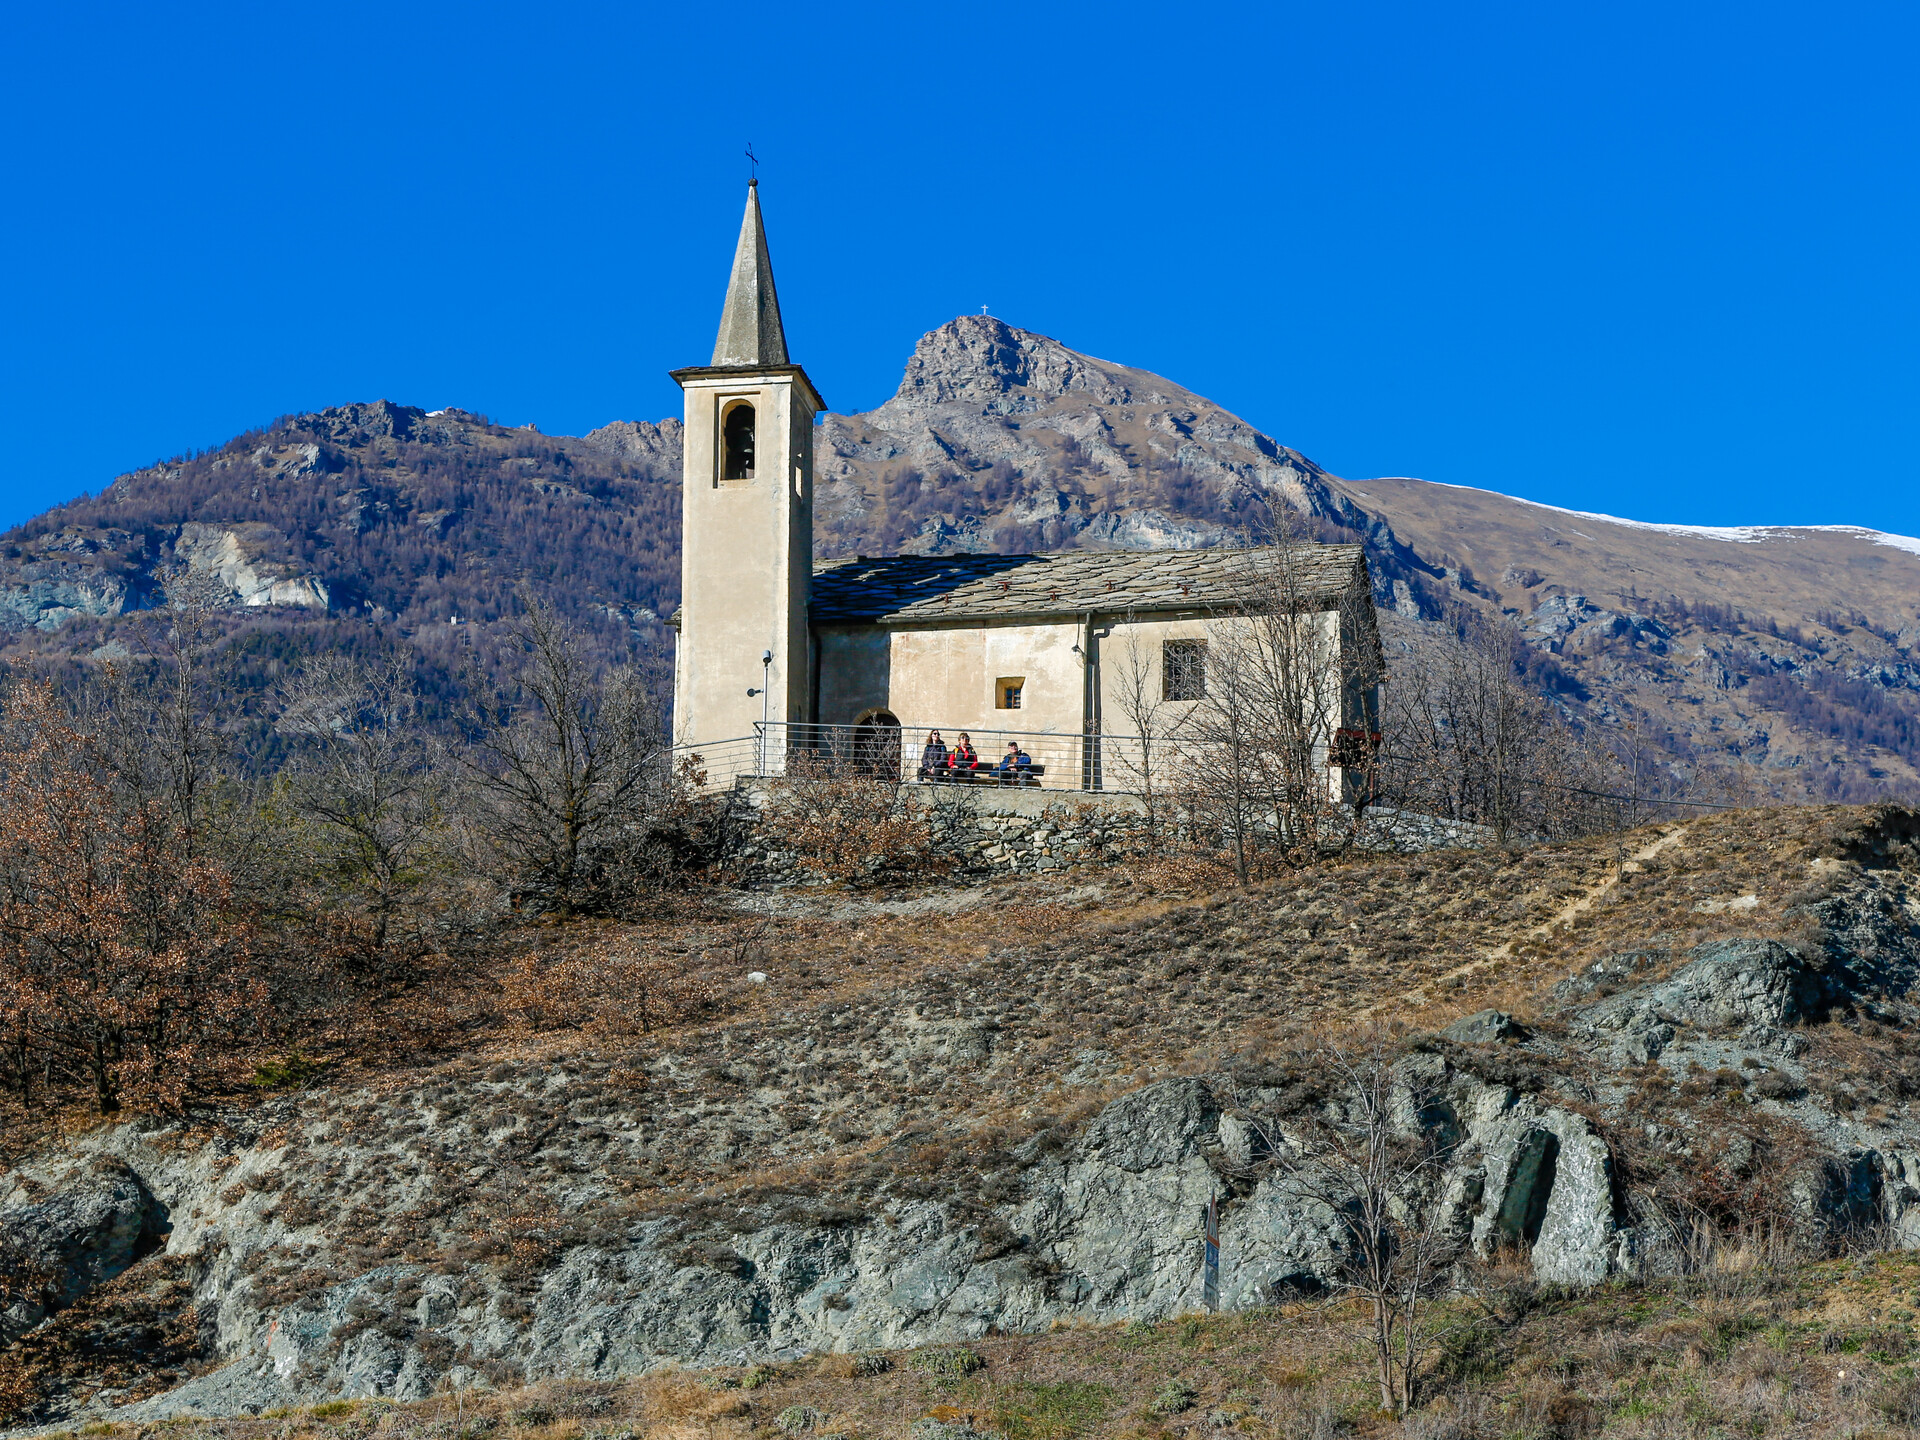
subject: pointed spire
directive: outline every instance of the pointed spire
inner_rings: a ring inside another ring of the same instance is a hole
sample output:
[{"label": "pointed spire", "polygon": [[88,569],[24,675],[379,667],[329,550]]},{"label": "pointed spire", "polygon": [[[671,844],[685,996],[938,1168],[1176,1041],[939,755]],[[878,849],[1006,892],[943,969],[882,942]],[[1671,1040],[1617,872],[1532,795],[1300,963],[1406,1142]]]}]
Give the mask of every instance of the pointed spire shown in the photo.
[{"label": "pointed spire", "polygon": [[789,361],[755,181],[750,181],[748,197],[712,361],[714,367],[732,366],[787,365]]}]

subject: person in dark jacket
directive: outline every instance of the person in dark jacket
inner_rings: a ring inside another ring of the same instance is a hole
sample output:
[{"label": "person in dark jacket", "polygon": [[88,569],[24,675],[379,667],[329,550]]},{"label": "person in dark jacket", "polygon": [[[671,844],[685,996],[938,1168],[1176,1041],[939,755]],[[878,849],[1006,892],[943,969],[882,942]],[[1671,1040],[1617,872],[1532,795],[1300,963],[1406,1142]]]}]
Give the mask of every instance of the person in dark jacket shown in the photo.
[{"label": "person in dark jacket", "polygon": [[923,748],[918,777],[923,781],[936,781],[948,778],[948,765],[950,753],[938,730],[930,731]]},{"label": "person in dark jacket", "polygon": [[1006,753],[994,771],[1002,784],[1025,784],[1030,777],[1031,757],[1015,742],[1009,742]]}]

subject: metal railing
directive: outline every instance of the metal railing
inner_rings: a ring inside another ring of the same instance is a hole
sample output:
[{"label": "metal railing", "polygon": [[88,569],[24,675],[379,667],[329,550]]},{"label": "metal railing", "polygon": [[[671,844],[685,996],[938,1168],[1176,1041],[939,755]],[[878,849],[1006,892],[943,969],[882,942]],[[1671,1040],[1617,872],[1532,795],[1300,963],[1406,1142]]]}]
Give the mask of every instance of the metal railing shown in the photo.
[{"label": "metal railing", "polygon": [[[1188,793],[1197,772],[1208,770],[1204,748],[1179,737],[1159,737],[1148,745],[1136,736],[976,729],[967,732],[952,727],[789,724],[756,725],[754,734],[674,750],[675,768],[696,790],[732,789],[741,779],[872,778],[894,783],[931,783],[1078,792],[1156,793],[1179,807],[1205,804],[1205,796]],[[1425,834],[1458,831],[1465,843],[1479,843],[1469,833],[1551,839],[1629,827],[1689,809],[1737,808],[1732,802],[1611,792],[1530,777],[1500,775],[1505,799],[1435,793],[1415,759],[1380,747],[1368,765],[1347,773],[1363,794],[1345,793],[1342,800],[1366,800],[1377,823],[1389,829],[1411,826]],[[923,762],[928,735],[936,729],[949,750],[967,733],[979,762],[976,767],[937,766],[930,773]],[[1029,765],[1001,771],[999,761],[1011,741],[1029,756]],[[1337,741],[1324,754],[1334,764],[1347,759]]]},{"label": "metal railing", "polygon": [[[756,726],[754,735],[681,748],[680,759],[694,782],[703,788],[731,785],[740,778],[819,777],[871,777],[899,783],[957,784],[1069,791],[1132,790],[1138,788],[1145,749],[1136,737],[904,724],[900,726],[771,723]],[[950,754],[947,763],[927,765],[927,745],[936,732]],[[968,765],[953,758],[964,734],[972,747],[974,762]],[[1027,757],[1025,764],[1004,762],[1011,745]]]}]

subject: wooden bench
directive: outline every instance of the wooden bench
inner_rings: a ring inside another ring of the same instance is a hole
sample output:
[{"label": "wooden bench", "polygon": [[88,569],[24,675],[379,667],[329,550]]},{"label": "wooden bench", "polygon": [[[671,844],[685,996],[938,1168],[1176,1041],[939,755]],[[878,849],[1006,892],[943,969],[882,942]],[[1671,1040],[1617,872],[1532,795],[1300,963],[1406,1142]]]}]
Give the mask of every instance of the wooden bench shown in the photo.
[{"label": "wooden bench", "polygon": [[1039,787],[1046,772],[1046,766],[1035,763],[1009,776],[1003,776],[995,769],[984,766],[970,770],[943,770],[932,773],[921,772],[920,779],[929,783],[955,783],[986,784],[1007,787]]}]

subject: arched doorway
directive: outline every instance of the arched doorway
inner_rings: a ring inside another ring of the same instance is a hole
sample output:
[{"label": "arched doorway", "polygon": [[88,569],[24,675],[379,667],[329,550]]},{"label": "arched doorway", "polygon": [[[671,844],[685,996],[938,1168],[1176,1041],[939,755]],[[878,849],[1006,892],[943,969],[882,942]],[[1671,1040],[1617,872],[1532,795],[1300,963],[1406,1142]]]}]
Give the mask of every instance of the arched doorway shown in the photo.
[{"label": "arched doorway", "polygon": [[901,726],[896,716],[884,709],[875,709],[864,713],[856,721],[853,739],[853,764],[857,773],[898,782],[901,777]]}]

